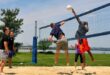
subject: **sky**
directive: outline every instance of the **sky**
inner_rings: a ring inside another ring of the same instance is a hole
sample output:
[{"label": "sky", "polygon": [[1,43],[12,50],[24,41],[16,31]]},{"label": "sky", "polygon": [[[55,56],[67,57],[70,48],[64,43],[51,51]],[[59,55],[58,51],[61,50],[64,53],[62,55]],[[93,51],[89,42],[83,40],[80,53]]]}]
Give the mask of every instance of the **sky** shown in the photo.
[{"label": "sky", "polygon": [[[79,14],[81,13],[89,10],[107,3],[110,3],[110,0],[0,0],[0,9],[4,9],[11,8],[9,9],[19,8],[20,10],[20,14],[19,12],[18,18],[23,18],[24,20],[23,24],[21,28],[24,32],[24,33],[18,35],[15,40],[16,42],[20,42],[24,44],[25,45],[32,45],[32,42],[35,31],[35,23],[36,19],[37,21],[38,28],[49,24],[52,22],[56,22],[60,21],[64,19],[66,19],[73,16],[72,13],[66,10],[66,6],[69,5],[67,4],[72,5],[72,6],[75,10],[77,14]],[[110,23],[109,25],[110,17],[107,15],[110,15],[110,7],[106,8],[105,9],[95,13],[93,13],[89,15],[82,17],[81,16],[81,20],[87,20],[89,23],[90,28],[90,32],[87,34],[95,33],[108,30],[110,29]],[[90,45],[94,47],[94,46],[99,47],[110,47],[109,45],[110,39],[110,35],[106,35],[108,36],[103,36],[95,38],[88,39],[90,43]],[[74,37],[75,32],[77,29],[78,25],[76,21],[74,20],[72,20],[68,22],[62,27],[61,27],[65,33],[67,38],[72,37]],[[42,30],[41,35],[41,39],[43,37],[47,38],[49,36],[49,32],[52,30],[49,28]],[[72,44],[76,41],[71,41],[70,44]]]}]

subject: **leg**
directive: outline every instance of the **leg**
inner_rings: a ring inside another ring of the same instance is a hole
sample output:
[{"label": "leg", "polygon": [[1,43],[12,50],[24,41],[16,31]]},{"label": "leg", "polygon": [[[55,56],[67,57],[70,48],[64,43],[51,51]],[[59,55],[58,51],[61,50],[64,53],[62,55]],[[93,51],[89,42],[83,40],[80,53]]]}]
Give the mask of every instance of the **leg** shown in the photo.
[{"label": "leg", "polygon": [[94,61],[94,58],[90,50],[87,51],[92,61]]},{"label": "leg", "polygon": [[12,58],[9,57],[8,60],[9,68],[12,68]]},{"label": "leg", "polygon": [[8,56],[5,52],[1,52],[0,55],[1,59],[0,68],[0,72],[3,73],[3,70],[6,63],[7,56]]},{"label": "leg", "polygon": [[2,61],[1,59],[0,62],[0,66],[1,68]]},{"label": "leg", "polygon": [[62,44],[59,40],[56,44],[57,46],[55,56],[55,64],[58,64],[59,55]]},{"label": "leg", "polygon": [[74,62],[75,69],[76,71],[77,63],[77,62]]},{"label": "leg", "polygon": [[66,65],[69,66],[69,58],[68,47],[68,43],[66,39],[65,39],[62,41],[63,45],[62,43],[62,47],[65,51],[66,59]]},{"label": "leg", "polygon": [[82,70],[84,70],[85,66],[85,65],[86,64],[82,63],[81,62]]},{"label": "leg", "polygon": [[9,69],[10,68],[12,68],[12,59],[14,52],[13,51],[9,51],[8,60]]},{"label": "leg", "polygon": [[0,72],[2,73],[5,65],[6,63],[6,61],[5,60],[1,60],[1,65]]},{"label": "leg", "polygon": [[59,52],[60,54],[60,49],[57,49],[55,55],[55,64],[58,64]]},{"label": "leg", "polygon": [[66,64],[68,67],[69,63],[69,54],[67,49],[65,49],[66,59]]},{"label": "leg", "polygon": [[81,61],[82,71],[84,69],[85,65],[83,61],[83,57],[81,53],[80,56],[80,63]]},{"label": "leg", "polygon": [[84,43],[85,49],[88,53],[92,61],[94,61],[93,55],[92,54],[90,50],[90,47],[86,38],[83,39]]},{"label": "leg", "polygon": [[83,64],[83,69],[86,65],[86,60],[84,52],[82,55],[81,53],[82,59],[84,61],[82,61],[84,65]]},{"label": "leg", "polygon": [[79,54],[75,54],[75,61],[74,66],[75,64],[75,70],[77,66],[77,62]]}]

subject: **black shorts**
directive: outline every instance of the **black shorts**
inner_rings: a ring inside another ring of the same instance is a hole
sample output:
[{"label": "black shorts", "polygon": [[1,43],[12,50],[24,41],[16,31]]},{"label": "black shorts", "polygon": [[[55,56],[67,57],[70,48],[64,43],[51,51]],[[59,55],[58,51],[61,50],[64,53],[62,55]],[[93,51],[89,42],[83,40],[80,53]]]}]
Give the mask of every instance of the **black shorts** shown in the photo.
[{"label": "black shorts", "polygon": [[80,62],[83,63],[83,59],[82,54],[77,53],[76,55],[75,53],[75,62],[77,62],[79,55],[80,57]]}]

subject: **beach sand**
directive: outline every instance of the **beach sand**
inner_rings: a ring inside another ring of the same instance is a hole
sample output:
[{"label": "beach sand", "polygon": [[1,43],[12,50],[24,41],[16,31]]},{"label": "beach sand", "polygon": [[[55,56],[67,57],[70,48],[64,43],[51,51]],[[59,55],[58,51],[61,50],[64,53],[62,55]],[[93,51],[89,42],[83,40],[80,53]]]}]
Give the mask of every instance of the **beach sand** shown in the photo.
[{"label": "beach sand", "polygon": [[25,66],[21,67],[23,66],[15,66],[11,69],[10,69],[7,67],[4,68],[4,75],[110,75],[110,67],[108,66],[109,67],[105,66],[88,66],[84,69],[86,70],[81,70],[81,68],[79,65],[75,71],[75,67],[73,66],[59,66],[47,67],[43,66],[45,67],[35,66],[36,67],[32,66],[27,66],[29,67]]}]

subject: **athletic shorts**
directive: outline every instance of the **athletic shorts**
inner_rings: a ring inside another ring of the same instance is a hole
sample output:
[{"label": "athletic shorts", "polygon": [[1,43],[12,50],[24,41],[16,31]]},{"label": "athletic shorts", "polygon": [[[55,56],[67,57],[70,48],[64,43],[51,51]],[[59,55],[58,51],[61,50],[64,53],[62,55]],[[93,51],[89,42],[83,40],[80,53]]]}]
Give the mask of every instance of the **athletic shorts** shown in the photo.
[{"label": "athletic shorts", "polygon": [[11,58],[15,55],[14,51],[10,50],[8,56],[10,58]]},{"label": "athletic shorts", "polygon": [[89,46],[87,38],[83,38],[83,43],[84,49],[85,51],[89,51],[90,50],[90,46]]},{"label": "athletic shorts", "polygon": [[4,50],[0,49],[0,59],[2,60],[6,60],[8,57],[8,55]]},{"label": "athletic shorts", "polygon": [[83,54],[85,51],[84,47],[81,43],[81,45],[79,45],[79,49],[81,54]]},{"label": "athletic shorts", "polygon": [[56,44],[57,46],[56,50],[57,49],[58,50],[63,49],[64,50],[68,50],[68,42],[66,38],[65,38],[58,40]]}]

